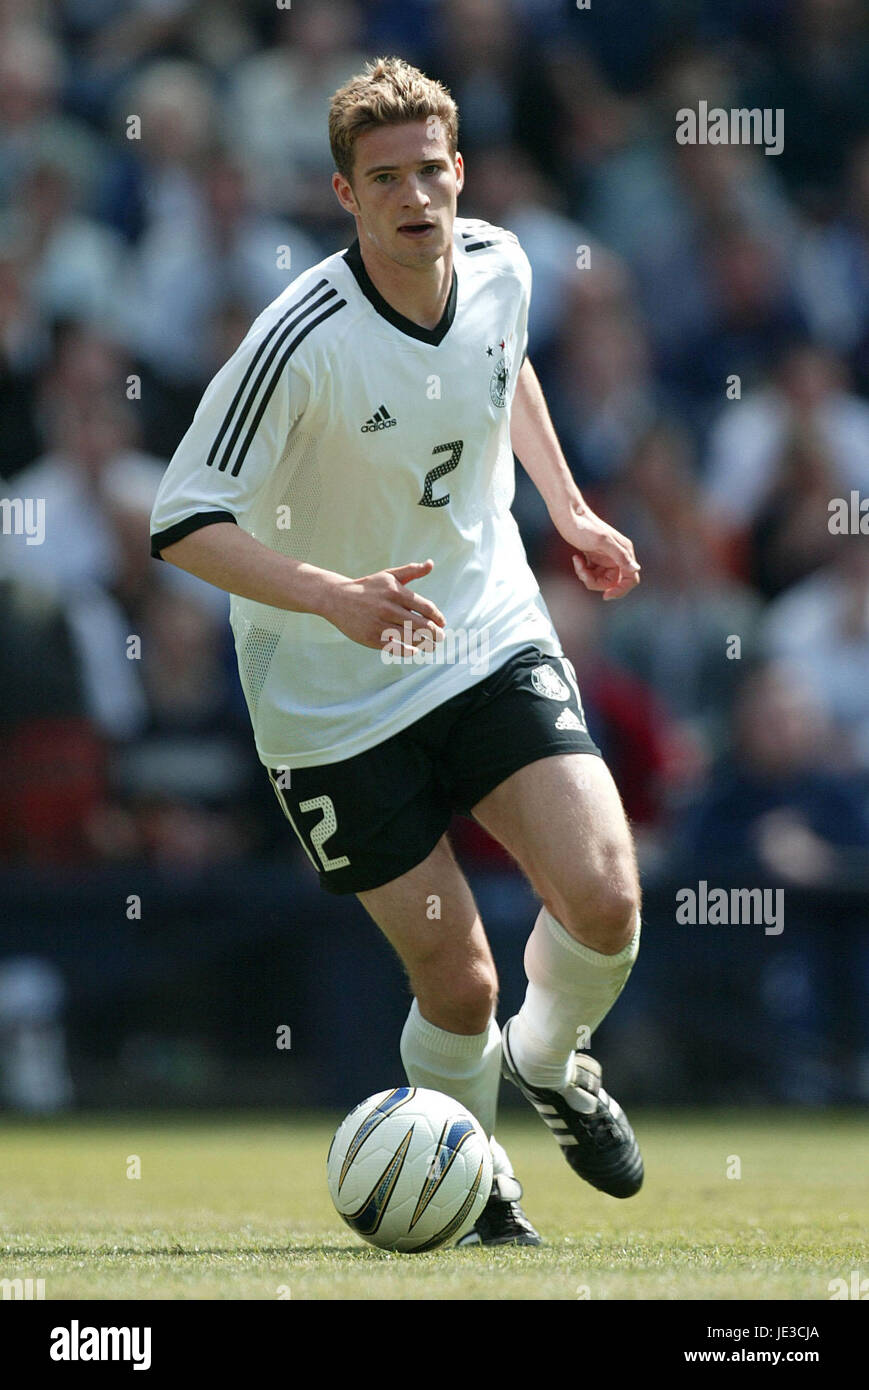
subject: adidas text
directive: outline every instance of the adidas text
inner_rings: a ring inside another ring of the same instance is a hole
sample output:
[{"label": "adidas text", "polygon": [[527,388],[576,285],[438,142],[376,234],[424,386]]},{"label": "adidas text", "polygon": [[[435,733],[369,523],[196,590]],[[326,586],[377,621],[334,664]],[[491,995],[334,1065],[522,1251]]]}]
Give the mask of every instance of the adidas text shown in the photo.
[{"label": "adidas text", "polygon": [[361,426],[361,432],[375,432],[397,425],[397,420],[391,416],[385,404],[381,404],[371,417]]}]

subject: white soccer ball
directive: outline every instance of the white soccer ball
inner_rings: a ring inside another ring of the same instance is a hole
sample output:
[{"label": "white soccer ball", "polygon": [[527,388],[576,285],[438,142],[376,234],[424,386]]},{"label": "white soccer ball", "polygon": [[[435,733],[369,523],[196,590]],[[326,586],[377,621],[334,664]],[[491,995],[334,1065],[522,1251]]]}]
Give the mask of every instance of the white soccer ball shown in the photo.
[{"label": "white soccer ball", "polygon": [[328,1189],[339,1214],[363,1239],[381,1248],[405,1253],[432,1250],[461,1235],[473,1225],[489,1198],[494,1173],[489,1141],[475,1118],[459,1102],[437,1091],[406,1086],[374,1094],[350,1112],[336,1131],[327,1158]]}]

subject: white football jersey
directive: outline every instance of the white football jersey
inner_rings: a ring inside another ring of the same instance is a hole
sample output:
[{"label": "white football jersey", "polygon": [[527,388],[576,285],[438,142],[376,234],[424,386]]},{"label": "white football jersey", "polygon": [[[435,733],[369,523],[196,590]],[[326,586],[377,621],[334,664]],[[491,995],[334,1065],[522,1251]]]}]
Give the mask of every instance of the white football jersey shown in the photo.
[{"label": "white football jersey", "polygon": [[321,616],[285,611],[232,595],[230,613],[239,666],[260,759],[269,767],[318,765],[346,759],[381,742],[497,668],[512,652],[531,642],[555,656],[560,648],[510,510],[515,484],[509,414],[526,342],[532,269],[514,234],[485,222],[458,218],[455,223],[453,284],[443,317],[433,330],[420,327],[387,305],[366,274],[357,243],[305,272],[257,318],[240,347],[213,379],[162,480],[152,515],[152,553],[213,522],[235,523],[272,550],[353,579],[412,561],[434,560],[434,571],[410,587],[434,601],[445,616],[449,640],[428,656],[399,661],[353,642]]}]

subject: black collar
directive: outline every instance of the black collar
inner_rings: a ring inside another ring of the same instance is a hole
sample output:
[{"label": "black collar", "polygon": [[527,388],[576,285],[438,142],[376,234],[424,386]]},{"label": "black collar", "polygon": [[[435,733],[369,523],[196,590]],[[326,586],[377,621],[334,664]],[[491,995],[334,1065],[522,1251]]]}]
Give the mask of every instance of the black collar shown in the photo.
[{"label": "black collar", "polygon": [[352,272],[361,290],[377,312],[395,327],[409,336],[433,346],[439,345],[451,326],[455,316],[458,287],[456,270],[453,265],[451,289],[440,321],[434,328],[430,329],[419,325],[396,310],[384,299],[371,280],[365,267],[357,238],[344,254],[344,258]]}]

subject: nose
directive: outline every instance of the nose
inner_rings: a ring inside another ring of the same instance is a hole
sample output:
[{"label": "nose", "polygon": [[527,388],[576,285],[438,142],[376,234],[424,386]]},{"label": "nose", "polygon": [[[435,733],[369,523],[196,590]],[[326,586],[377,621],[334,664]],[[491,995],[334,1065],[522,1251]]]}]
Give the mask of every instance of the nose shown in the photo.
[{"label": "nose", "polygon": [[430,202],[430,198],[417,175],[413,173],[409,177],[405,186],[404,197],[406,205],[416,207],[426,207]]}]

